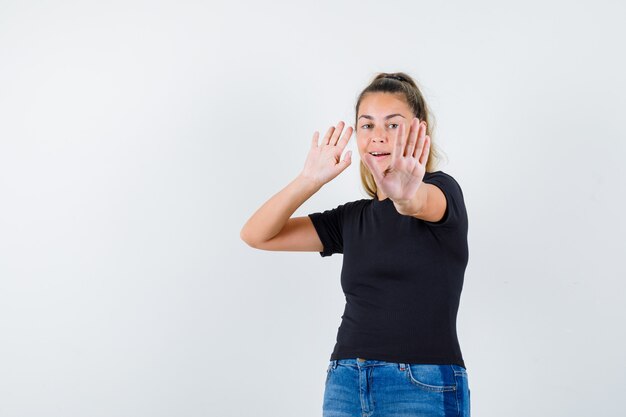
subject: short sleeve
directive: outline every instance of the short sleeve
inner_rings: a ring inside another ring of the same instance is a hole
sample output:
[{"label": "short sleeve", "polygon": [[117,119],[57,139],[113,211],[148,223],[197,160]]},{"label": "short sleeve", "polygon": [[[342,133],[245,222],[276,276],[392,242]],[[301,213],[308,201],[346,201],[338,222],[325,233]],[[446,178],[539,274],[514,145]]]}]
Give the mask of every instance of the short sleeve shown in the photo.
[{"label": "short sleeve", "polygon": [[428,226],[441,227],[454,227],[467,226],[467,215],[462,191],[459,185],[453,177],[441,171],[437,171],[432,173],[428,173],[422,181],[434,185],[441,189],[446,199],[446,210],[442,219],[437,222],[432,222],[424,221]]},{"label": "short sleeve", "polygon": [[343,219],[344,205],[341,205],[335,208],[321,212],[312,213],[308,215],[314,226],[323,245],[323,251],[319,253],[322,257],[329,256],[335,253],[343,253]]}]

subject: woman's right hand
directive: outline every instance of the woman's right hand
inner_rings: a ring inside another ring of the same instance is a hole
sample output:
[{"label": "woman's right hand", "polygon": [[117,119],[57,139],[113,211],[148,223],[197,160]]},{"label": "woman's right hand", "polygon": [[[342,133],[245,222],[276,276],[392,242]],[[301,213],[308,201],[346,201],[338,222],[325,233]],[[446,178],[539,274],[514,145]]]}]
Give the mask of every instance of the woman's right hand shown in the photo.
[{"label": "woman's right hand", "polygon": [[321,187],[336,177],[351,164],[351,151],[347,152],[342,161],[340,156],[352,135],[353,131],[352,127],[348,127],[340,140],[339,138],[345,124],[340,121],[336,127],[330,127],[320,144],[318,144],[319,132],[314,132],[311,148],[307,157],[301,176],[313,181]]}]

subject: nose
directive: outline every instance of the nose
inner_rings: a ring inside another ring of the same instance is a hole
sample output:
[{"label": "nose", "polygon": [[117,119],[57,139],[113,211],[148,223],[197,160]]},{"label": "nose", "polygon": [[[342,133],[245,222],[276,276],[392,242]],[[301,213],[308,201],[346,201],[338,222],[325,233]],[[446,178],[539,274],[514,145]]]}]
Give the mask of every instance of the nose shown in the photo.
[{"label": "nose", "polygon": [[377,127],[372,130],[372,135],[371,140],[372,142],[376,142],[383,143],[387,141],[387,132],[382,128]]}]

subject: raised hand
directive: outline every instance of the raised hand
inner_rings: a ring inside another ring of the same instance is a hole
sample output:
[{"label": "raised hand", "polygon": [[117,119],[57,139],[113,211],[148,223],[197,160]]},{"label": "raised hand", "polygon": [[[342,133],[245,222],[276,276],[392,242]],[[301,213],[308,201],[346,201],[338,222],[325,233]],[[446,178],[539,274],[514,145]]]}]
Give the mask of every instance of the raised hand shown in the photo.
[{"label": "raised hand", "polygon": [[372,174],[379,189],[394,202],[401,203],[413,198],[422,182],[426,169],[430,147],[430,137],[426,135],[426,123],[415,118],[411,121],[409,134],[405,137],[404,124],[400,124],[398,128],[390,165],[386,170],[380,168],[374,156],[368,153],[363,154],[364,162]]},{"label": "raised hand", "polygon": [[351,137],[353,131],[352,127],[348,127],[340,140],[341,133],[345,125],[344,122],[339,122],[336,128],[331,126],[322,140],[318,145],[319,136],[319,132],[316,131],[313,136],[311,147],[302,172],[300,175],[312,180],[320,186],[325,184],[333,179],[351,164],[351,151],[347,152],[342,161],[341,156],[344,149]]}]

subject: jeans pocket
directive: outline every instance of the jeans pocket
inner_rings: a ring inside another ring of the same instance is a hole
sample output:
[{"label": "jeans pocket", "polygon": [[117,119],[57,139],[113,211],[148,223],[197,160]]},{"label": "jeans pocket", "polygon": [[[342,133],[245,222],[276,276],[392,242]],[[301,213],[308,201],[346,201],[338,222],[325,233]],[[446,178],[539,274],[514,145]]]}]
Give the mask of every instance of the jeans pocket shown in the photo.
[{"label": "jeans pocket", "polygon": [[454,376],[450,371],[450,367],[445,365],[425,364],[408,364],[405,369],[406,375],[409,381],[414,385],[426,391],[435,392],[453,391],[456,390],[456,382]]}]

